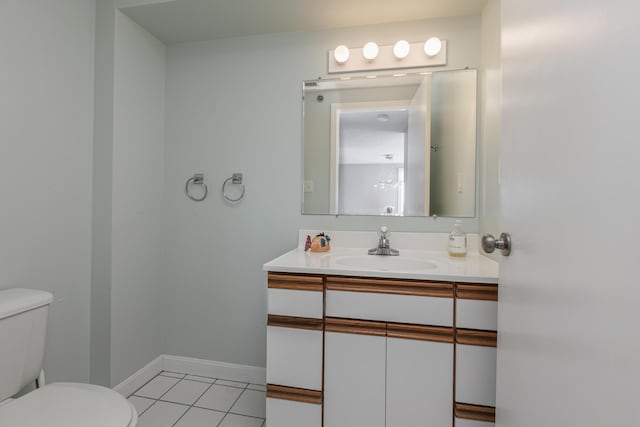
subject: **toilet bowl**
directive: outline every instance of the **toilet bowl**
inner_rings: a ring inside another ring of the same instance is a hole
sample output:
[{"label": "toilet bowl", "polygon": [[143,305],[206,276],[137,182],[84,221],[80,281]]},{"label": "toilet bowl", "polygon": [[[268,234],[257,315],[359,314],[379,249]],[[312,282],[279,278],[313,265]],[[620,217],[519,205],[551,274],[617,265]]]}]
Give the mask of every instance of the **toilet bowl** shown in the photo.
[{"label": "toilet bowl", "polygon": [[44,345],[48,308],[54,297],[48,292],[23,289],[0,290],[0,342],[2,346],[0,353],[0,427],[136,427],[138,417],[135,408],[120,394],[110,389],[95,385],[75,383],[52,383],[41,387],[16,399],[9,399],[28,384],[36,380],[40,374],[44,352]]},{"label": "toilet bowl", "polygon": [[0,426],[24,427],[134,427],[137,423],[137,413],[131,404],[123,397],[114,391],[103,387],[86,384],[70,383],[52,383],[0,406]]}]

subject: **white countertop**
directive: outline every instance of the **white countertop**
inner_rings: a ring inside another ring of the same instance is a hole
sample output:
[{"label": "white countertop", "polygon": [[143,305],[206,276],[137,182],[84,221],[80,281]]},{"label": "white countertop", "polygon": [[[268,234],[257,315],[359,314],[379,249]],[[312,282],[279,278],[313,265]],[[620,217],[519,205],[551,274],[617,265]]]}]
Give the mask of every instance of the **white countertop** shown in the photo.
[{"label": "white countertop", "polygon": [[278,272],[352,276],[408,279],[453,281],[457,282],[494,284],[498,283],[498,263],[477,253],[469,253],[466,258],[456,259],[449,257],[447,253],[443,251],[400,250],[400,257],[429,261],[435,264],[436,268],[425,270],[416,269],[401,271],[372,269],[340,265],[337,261],[344,257],[361,256],[367,256],[367,249],[361,248],[332,248],[331,252],[321,253],[306,252],[301,248],[296,248],[262,266],[265,271]]},{"label": "white countertop", "polygon": [[[374,231],[326,231],[331,238],[331,251],[323,253],[304,252],[305,241],[308,235],[315,236],[321,230],[299,230],[298,247],[263,265],[263,271],[274,272],[389,278],[424,280],[435,280],[455,282],[493,284],[498,283],[499,264],[479,253],[479,235],[471,233],[467,235],[467,257],[459,259],[450,257],[446,251],[449,236],[445,233],[390,232],[391,246],[400,251],[400,257],[372,255],[367,254],[368,249],[376,246],[378,239],[378,233]],[[413,264],[409,268],[399,269],[393,265],[402,260],[420,263],[426,261],[431,268],[421,270]],[[342,265],[346,257],[356,257],[368,264],[376,266],[368,268]],[[371,262],[369,258],[380,257],[379,262]]]}]

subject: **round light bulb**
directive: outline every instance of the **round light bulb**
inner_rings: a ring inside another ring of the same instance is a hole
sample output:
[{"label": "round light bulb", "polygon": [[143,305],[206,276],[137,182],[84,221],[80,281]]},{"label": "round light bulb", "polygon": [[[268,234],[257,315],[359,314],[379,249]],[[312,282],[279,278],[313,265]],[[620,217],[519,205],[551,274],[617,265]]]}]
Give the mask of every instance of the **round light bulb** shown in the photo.
[{"label": "round light bulb", "polygon": [[348,47],[344,45],[339,45],[341,46],[336,47],[334,51],[334,59],[335,59],[337,63],[342,64],[346,63],[348,60],[350,56],[350,52]]},{"label": "round light bulb", "polygon": [[408,41],[404,40],[399,40],[401,41],[396,42],[393,48],[393,52],[395,57],[398,59],[403,59],[408,56],[408,55],[410,51],[410,45]]},{"label": "round light bulb", "polygon": [[364,45],[363,50],[363,54],[364,58],[370,61],[375,59],[378,55],[379,51],[379,49],[378,45],[374,42],[369,42]]},{"label": "round light bulb", "polygon": [[425,54],[431,57],[437,55],[441,50],[442,46],[442,42],[439,38],[435,37],[431,37],[433,38],[430,38],[425,42],[424,47]]}]

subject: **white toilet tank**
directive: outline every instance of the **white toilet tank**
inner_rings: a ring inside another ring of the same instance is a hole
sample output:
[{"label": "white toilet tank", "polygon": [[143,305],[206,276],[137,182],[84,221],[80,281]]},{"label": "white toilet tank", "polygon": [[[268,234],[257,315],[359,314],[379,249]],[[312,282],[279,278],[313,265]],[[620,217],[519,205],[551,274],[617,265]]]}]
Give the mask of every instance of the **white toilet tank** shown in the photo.
[{"label": "white toilet tank", "polygon": [[48,292],[25,289],[8,289],[0,291],[0,403],[19,392],[23,387],[37,379],[42,366],[46,334],[48,307],[53,300],[53,295]]}]

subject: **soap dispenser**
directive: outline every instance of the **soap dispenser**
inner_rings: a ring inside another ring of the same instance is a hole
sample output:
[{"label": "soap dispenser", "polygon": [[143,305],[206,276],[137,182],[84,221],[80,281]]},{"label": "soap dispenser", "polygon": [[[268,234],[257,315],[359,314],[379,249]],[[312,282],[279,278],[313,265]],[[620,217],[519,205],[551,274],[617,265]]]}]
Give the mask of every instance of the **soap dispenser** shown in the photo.
[{"label": "soap dispenser", "polygon": [[462,226],[461,221],[457,220],[455,224],[453,231],[449,234],[448,247],[448,252],[450,256],[460,258],[465,257],[467,252],[467,238],[466,234],[462,230]]}]

